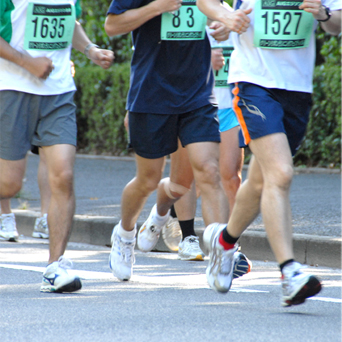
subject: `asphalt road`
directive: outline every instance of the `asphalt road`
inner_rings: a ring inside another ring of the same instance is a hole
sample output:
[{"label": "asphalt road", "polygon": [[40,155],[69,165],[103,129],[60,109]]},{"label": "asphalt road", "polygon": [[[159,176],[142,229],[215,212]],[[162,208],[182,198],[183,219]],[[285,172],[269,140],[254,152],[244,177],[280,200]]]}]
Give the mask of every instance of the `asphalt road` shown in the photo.
[{"label": "asphalt road", "polygon": [[19,243],[0,242],[0,342],[7,342],[63,342],[67,341],[82,342],[168,342],[172,341],[183,342],[233,341],[254,342],[341,342],[341,270],[322,267],[315,267],[306,269],[323,279],[324,289],[313,299],[308,299],[305,304],[283,309],[280,304],[281,287],[277,265],[271,262],[254,261],[252,272],[234,281],[230,293],[223,295],[208,288],[205,275],[207,259],[203,262],[189,262],[177,260],[177,255],[170,253],[144,253],[137,251],[134,272],[131,282],[120,282],[111,275],[108,265],[109,248],[70,242],[65,256],[74,260],[74,267],[83,279],[83,290],[72,294],[48,294],[39,292],[41,274],[45,267],[48,254],[47,241],[22,237]]},{"label": "asphalt road", "polygon": [[[292,183],[290,198],[292,209],[294,233],[315,235],[320,236],[341,237],[341,178],[340,173],[327,173],[320,170],[314,170],[310,173],[297,172]],[[80,156],[76,159],[75,172],[76,214],[94,217],[98,216],[111,217],[120,220],[120,206],[121,194],[124,187],[135,175],[135,164],[133,158],[95,158],[84,156]],[[12,209],[20,208],[40,212],[40,200],[37,182],[37,170],[39,159],[36,155],[29,155],[25,180],[23,188],[18,198],[12,199]],[[156,195],[154,192],[149,198],[139,218],[140,222],[144,222],[156,200]],[[258,217],[248,230],[252,231],[265,231],[260,217]],[[195,223],[197,227],[204,227],[201,215],[200,198],[198,203]],[[169,165],[167,162],[164,175],[168,175]],[[245,170],[242,177],[245,177]]]}]

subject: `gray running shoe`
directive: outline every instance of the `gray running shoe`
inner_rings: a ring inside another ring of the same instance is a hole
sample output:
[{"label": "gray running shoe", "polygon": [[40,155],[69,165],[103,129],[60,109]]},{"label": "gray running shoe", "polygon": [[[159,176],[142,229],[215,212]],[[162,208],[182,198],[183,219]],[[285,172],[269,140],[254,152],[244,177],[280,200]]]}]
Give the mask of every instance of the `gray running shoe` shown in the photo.
[{"label": "gray running shoe", "polygon": [[37,238],[49,239],[49,232],[47,220],[47,214],[44,214],[43,216],[36,219],[35,222],[34,229],[32,235],[32,237]]}]

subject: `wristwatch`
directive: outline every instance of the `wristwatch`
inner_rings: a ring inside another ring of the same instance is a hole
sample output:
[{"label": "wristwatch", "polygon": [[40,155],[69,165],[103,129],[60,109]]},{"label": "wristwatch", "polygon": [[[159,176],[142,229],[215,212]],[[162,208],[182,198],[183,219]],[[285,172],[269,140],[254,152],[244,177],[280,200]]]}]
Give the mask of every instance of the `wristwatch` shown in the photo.
[{"label": "wristwatch", "polygon": [[331,15],[331,11],[330,8],[323,5],[321,6],[324,8],[327,15],[327,18],[322,20],[317,20],[320,22],[325,22],[329,20],[332,14]]},{"label": "wristwatch", "polygon": [[89,50],[93,47],[94,47],[98,48],[99,46],[95,44],[91,43],[89,43],[86,47],[84,51],[84,53],[88,59],[90,59],[89,52]]}]

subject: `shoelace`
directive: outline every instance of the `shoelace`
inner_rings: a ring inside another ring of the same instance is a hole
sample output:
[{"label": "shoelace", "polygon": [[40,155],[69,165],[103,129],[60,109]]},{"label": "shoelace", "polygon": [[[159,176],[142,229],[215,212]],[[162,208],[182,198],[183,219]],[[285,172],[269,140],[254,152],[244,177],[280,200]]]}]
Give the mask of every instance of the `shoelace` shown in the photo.
[{"label": "shoelace", "polygon": [[73,268],[73,263],[70,259],[66,258],[63,256],[61,256],[58,260],[58,266],[61,268],[65,269],[69,269]]},{"label": "shoelace", "polygon": [[132,259],[133,264],[135,260],[133,248],[133,244],[131,243],[124,242],[120,240],[119,245],[119,246],[121,253],[121,258],[127,263],[131,262]]},{"label": "shoelace", "polygon": [[220,267],[221,269],[221,273],[225,274],[229,274],[229,270],[230,271],[232,267],[231,266],[231,259],[232,258],[228,257],[227,252],[222,252],[221,263]]}]

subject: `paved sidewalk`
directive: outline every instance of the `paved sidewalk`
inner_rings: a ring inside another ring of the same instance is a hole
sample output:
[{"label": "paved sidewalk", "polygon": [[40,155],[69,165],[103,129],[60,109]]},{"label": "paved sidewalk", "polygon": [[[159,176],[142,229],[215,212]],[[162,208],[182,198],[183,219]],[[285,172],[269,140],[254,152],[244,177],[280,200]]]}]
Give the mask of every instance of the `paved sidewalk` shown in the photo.
[{"label": "paved sidewalk", "polygon": [[[299,262],[308,264],[341,268],[341,179],[339,170],[313,169],[296,169],[296,173],[291,190],[291,201],[293,218],[295,255]],[[129,157],[111,157],[78,155],[76,159],[75,172],[76,213],[71,241],[88,243],[109,246],[112,228],[120,220],[120,203],[122,190],[128,181],[134,177],[135,171],[134,159]],[[16,215],[18,229],[20,234],[27,236],[31,235],[35,218],[40,214],[40,197],[36,178],[39,158],[31,153],[28,157],[27,169],[24,185],[22,190],[17,198],[12,199],[12,207]],[[275,260],[268,243],[260,216],[243,235],[240,240],[243,251],[253,260]],[[138,220],[138,227],[145,221],[156,199],[156,193],[153,193],[148,200]],[[196,215],[196,232],[201,238],[204,228],[199,199]],[[157,251],[169,251],[161,238],[156,247]],[[169,162],[165,168],[165,175],[169,173]]]}]

